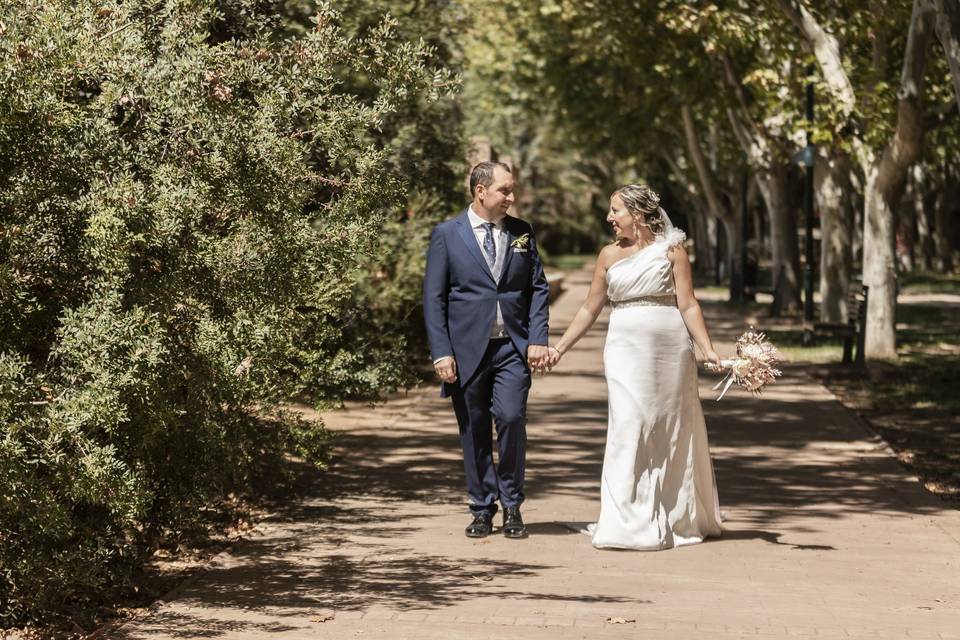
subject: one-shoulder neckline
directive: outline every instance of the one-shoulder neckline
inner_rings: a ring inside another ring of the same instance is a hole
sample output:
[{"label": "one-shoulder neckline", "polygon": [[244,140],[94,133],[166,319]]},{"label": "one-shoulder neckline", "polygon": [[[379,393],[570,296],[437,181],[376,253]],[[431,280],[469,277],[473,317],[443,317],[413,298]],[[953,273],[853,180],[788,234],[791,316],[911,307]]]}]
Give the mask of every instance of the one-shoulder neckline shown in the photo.
[{"label": "one-shoulder neckline", "polygon": [[661,241],[658,239],[646,245],[633,254],[624,258],[619,259],[608,267],[607,270],[608,272],[614,267],[622,263],[632,259],[640,255],[653,246],[659,243]]}]

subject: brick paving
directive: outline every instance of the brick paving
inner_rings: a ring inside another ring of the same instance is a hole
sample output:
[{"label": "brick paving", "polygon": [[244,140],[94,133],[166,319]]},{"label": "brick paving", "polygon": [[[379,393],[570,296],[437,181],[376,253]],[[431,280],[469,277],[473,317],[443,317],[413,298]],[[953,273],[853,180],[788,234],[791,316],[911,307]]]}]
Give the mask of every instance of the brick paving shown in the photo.
[{"label": "brick paving", "polygon": [[[598,551],[574,527],[596,517],[607,405],[601,358],[606,316],[552,374],[535,380],[530,402],[526,519],[531,535],[527,540],[468,540],[461,533],[469,518],[464,504],[456,425],[449,405],[432,386],[374,408],[354,406],[323,417],[338,434],[340,456],[332,471],[301,500],[258,526],[253,536],[216,558],[208,569],[147,612],[111,632],[117,640],[176,638],[382,638],[386,639],[695,638],[906,638],[960,639],[960,514],[926,493],[894,459],[888,448],[822,386],[788,368],[784,379],[757,400],[734,390],[717,404],[708,373],[700,381],[727,530],[721,538],[699,545],[661,552]],[[720,304],[704,304],[715,342],[729,349],[746,322]],[[552,308],[552,325],[561,332],[585,296],[588,273],[568,277],[568,290]]]}]

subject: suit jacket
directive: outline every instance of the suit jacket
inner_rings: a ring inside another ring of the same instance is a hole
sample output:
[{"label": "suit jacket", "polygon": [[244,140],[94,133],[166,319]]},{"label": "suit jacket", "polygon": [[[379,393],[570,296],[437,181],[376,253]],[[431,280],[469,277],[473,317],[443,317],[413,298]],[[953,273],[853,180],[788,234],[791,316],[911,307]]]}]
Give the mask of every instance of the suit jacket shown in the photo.
[{"label": "suit jacket", "polygon": [[[504,228],[508,235],[507,250],[500,280],[496,282],[477,241],[465,210],[462,214],[437,226],[433,231],[428,252],[423,291],[425,323],[433,359],[454,355],[457,365],[458,384],[466,384],[476,371],[487,347],[496,318],[496,306],[499,301],[505,329],[515,347],[525,359],[528,344],[548,345],[548,289],[531,224],[509,215],[504,218]],[[525,248],[510,246],[525,234],[528,240]],[[442,395],[448,395],[453,389],[445,382]]]}]

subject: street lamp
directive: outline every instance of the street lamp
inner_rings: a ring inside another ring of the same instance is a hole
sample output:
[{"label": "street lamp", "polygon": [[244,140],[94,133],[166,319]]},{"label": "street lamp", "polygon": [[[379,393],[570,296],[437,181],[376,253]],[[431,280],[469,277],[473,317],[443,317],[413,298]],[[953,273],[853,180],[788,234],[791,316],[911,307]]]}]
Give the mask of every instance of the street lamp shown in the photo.
[{"label": "street lamp", "polygon": [[748,174],[746,170],[741,177],[740,194],[740,249],[739,256],[733,259],[735,263],[731,271],[730,292],[731,301],[743,304],[747,302],[747,252],[748,226]]},{"label": "street lamp", "polygon": [[814,253],[813,230],[814,204],[814,173],[815,149],[812,143],[812,129],[814,114],[814,87],[811,81],[806,88],[806,116],[808,127],[806,134],[806,145],[804,156],[805,173],[804,188],[805,244],[805,256],[804,277],[805,283],[804,318],[808,324],[814,321],[814,303],[813,299],[814,287]]},{"label": "street lamp", "polygon": [[[805,221],[805,263],[803,269],[804,301],[804,314],[805,326],[803,336],[803,344],[808,345],[813,344],[814,336],[812,330],[812,325],[814,318],[814,252],[813,229],[814,205],[814,167],[816,150],[812,140],[812,130],[814,115],[814,86],[812,82],[808,82],[806,89],[806,113],[807,127],[805,148],[794,156],[794,160],[804,167],[803,209]],[[808,69],[808,75],[812,73],[812,69]]]}]

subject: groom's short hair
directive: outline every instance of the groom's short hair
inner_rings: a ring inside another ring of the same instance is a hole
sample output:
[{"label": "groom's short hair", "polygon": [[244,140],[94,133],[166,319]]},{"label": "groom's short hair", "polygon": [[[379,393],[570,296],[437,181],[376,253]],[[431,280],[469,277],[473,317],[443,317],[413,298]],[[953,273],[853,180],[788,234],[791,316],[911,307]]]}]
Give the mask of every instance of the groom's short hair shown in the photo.
[{"label": "groom's short hair", "polygon": [[512,173],[511,167],[503,163],[494,161],[485,161],[477,164],[473,167],[470,176],[470,193],[471,197],[475,196],[477,186],[482,184],[484,187],[488,187],[494,182],[494,171],[497,166],[509,173]]}]

